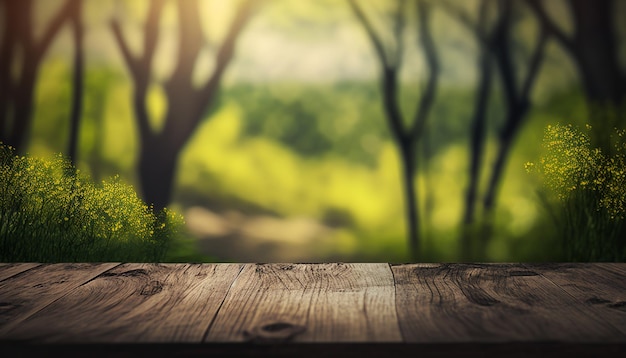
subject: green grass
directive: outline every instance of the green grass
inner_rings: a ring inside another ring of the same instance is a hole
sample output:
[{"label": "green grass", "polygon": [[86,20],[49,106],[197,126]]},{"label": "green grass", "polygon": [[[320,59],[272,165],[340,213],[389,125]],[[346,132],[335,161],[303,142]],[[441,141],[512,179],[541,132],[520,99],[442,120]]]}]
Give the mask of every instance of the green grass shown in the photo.
[{"label": "green grass", "polygon": [[134,262],[152,262],[164,260],[171,243],[183,224],[183,217],[166,208],[156,213],[138,197],[132,186],[122,183],[117,176],[97,184],[74,167],[61,154],[49,160],[26,156],[16,156],[12,148],[2,145],[0,151],[0,262],[100,262],[111,261]]}]

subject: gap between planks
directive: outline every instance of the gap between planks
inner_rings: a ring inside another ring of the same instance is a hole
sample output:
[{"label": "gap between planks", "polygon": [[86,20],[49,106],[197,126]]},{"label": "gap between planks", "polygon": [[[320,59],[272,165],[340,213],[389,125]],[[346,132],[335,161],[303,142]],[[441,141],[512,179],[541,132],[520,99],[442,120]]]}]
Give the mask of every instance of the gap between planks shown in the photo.
[{"label": "gap between planks", "polygon": [[0,266],[0,282],[27,271],[37,267],[42,264],[36,263],[2,263]]}]

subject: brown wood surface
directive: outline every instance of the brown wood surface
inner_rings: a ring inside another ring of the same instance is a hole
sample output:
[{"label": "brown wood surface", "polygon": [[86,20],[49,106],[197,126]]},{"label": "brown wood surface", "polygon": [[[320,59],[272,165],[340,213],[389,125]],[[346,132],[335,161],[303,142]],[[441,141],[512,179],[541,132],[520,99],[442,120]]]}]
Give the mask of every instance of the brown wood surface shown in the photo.
[{"label": "brown wood surface", "polygon": [[223,301],[230,286],[240,272],[242,265],[236,264],[206,265],[196,264],[124,264],[106,272],[49,305],[5,335],[10,339],[35,339],[46,342],[200,342]]},{"label": "brown wood surface", "polygon": [[41,264],[35,263],[18,263],[14,264],[2,263],[0,266],[0,281],[4,280],[38,266]]},{"label": "brown wood surface", "polygon": [[393,277],[387,264],[354,264],[335,263],[314,265],[298,264],[251,264],[246,266],[234,284],[207,336],[207,342],[236,342],[248,340],[271,341],[322,342],[400,342],[402,338],[397,323],[394,300],[394,286]]},{"label": "brown wood surface", "polygon": [[[251,351],[272,354],[291,351],[284,343],[385,343],[362,351],[374,353],[397,349],[408,352],[464,352],[467,348],[478,356],[482,353],[501,355],[509,347],[530,354],[573,352],[599,353],[626,352],[626,264],[410,264],[406,265],[370,264],[127,264],[0,264],[0,320],[0,346],[16,354],[27,348],[19,342],[55,343],[58,353],[82,343],[211,343],[211,353],[247,352],[249,344],[277,348]],[[393,348],[397,342],[404,342],[403,348]],[[172,353],[176,348],[169,347],[162,352]],[[334,351],[350,352],[341,346]]]},{"label": "brown wood surface", "polygon": [[560,287],[577,302],[576,307],[598,317],[604,322],[613,326],[626,336],[626,272],[622,269],[625,265],[599,263],[597,264],[560,264],[557,270],[551,265],[526,265]]},{"label": "brown wood surface", "polygon": [[[511,264],[416,264],[410,265],[392,266],[396,282],[396,294],[398,318],[404,339],[408,342],[508,342],[513,341],[622,342],[626,339],[625,335],[571,296],[562,288],[542,276],[532,268]],[[562,265],[553,265],[552,271],[557,272],[565,270]],[[580,275],[585,275],[588,271],[581,267]]]},{"label": "brown wood surface", "polygon": [[21,274],[10,277],[0,283],[0,300],[1,304],[0,323],[0,337],[6,339],[8,335],[26,319],[41,310],[73,289],[92,279],[103,272],[120,264],[117,263],[94,264],[80,263],[76,264],[58,264],[42,265]]}]

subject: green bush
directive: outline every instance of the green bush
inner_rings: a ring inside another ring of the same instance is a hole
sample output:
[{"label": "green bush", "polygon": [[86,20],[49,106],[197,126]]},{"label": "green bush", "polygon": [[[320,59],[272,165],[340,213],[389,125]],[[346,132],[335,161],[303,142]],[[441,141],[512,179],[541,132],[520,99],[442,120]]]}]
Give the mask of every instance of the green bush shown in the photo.
[{"label": "green bush", "polygon": [[61,154],[49,160],[24,156],[16,156],[12,148],[0,144],[0,262],[30,261],[35,262],[101,262],[105,261],[144,262],[160,261],[164,258],[170,243],[183,224],[183,217],[167,209],[156,213],[139,198],[132,187],[121,182],[117,176],[96,185],[88,177],[72,166]]},{"label": "green bush", "polygon": [[546,152],[538,164],[528,163],[527,169],[533,168],[542,175],[548,192],[554,195],[558,204],[555,210],[550,210],[562,235],[564,259],[571,261],[626,261],[626,138],[625,131],[615,129],[611,140],[615,144],[611,154],[604,152],[599,148],[592,148],[589,133],[592,127],[588,126],[586,132],[569,125],[556,125],[546,127],[543,144]]}]

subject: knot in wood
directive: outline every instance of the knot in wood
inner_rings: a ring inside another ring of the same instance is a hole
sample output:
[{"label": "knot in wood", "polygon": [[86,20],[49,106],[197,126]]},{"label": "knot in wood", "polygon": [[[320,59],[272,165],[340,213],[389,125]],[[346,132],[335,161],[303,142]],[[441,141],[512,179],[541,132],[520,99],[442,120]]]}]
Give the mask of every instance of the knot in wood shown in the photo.
[{"label": "knot in wood", "polygon": [[606,305],[610,308],[611,308],[626,312],[626,301],[620,301],[618,302],[613,303]]},{"label": "knot in wood", "polygon": [[286,322],[279,322],[281,321],[264,324],[252,328],[252,329],[244,331],[244,336],[249,342],[270,343],[285,342],[290,340],[295,336],[305,331],[307,329],[303,326]]},{"label": "knot in wood", "polygon": [[161,282],[154,280],[155,281],[151,281],[143,287],[140,293],[140,295],[149,296],[154,295],[160,293],[163,289],[163,285]]}]

